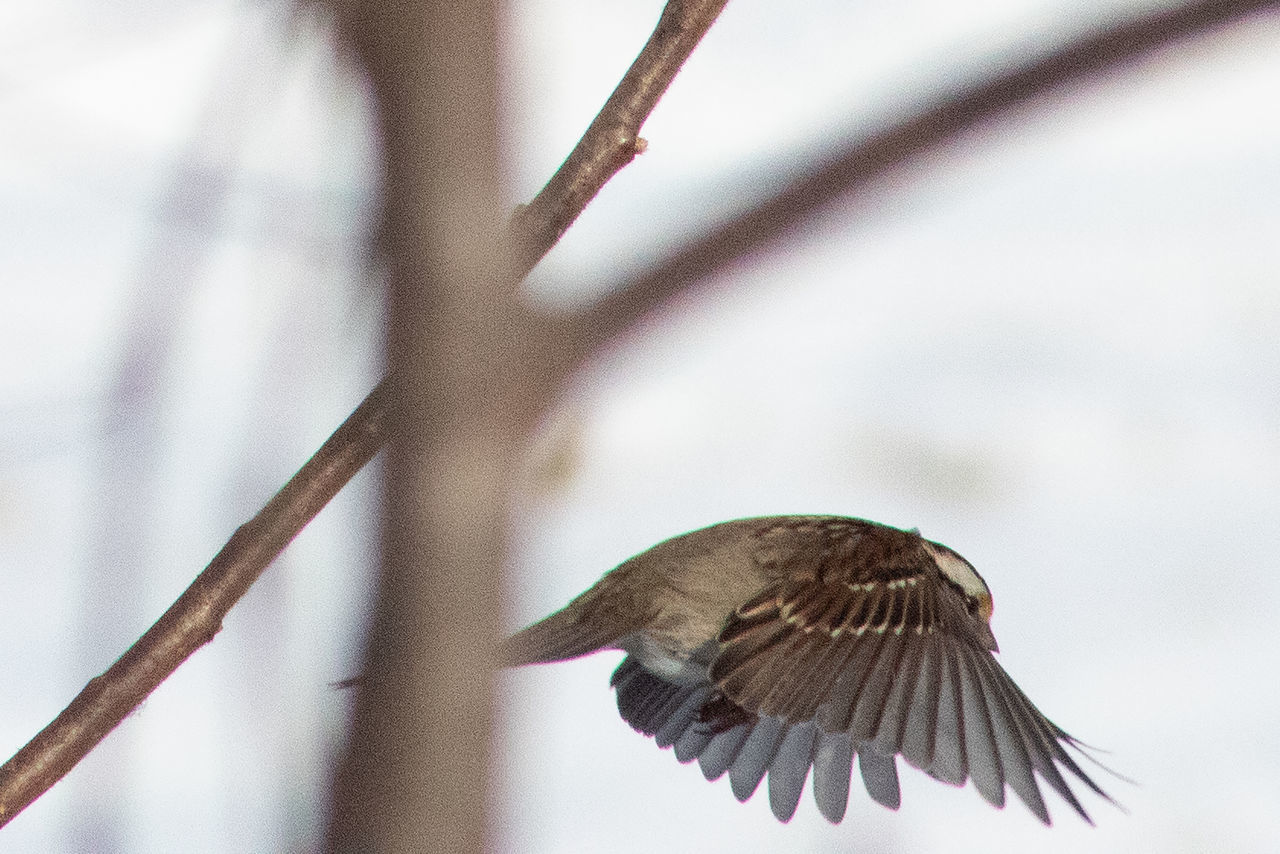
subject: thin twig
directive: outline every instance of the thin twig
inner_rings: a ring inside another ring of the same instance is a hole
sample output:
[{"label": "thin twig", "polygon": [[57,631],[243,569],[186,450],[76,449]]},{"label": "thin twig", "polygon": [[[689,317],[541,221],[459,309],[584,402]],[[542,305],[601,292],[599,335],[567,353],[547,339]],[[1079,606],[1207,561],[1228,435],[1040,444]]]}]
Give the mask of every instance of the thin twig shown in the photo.
[{"label": "thin twig", "polygon": [[518,211],[513,222],[525,275],[559,239],[609,179],[633,160],[640,149],[638,132],[690,54],[720,14],[728,0],[671,0],[665,7],[653,35],[563,165],[534,200]]},{"label": "thin twig", "polygon": [[385,383],[379,385],[311,458],[253,519],[241,526],[198,578],[148,631],[105,673],[91,681],[65,710],[0,769],[0,825],[7,822],[61,778],[194,651],[211,640],[221,628],[223,618],[286,545],[372,457],[386,440],[387,396]]}]

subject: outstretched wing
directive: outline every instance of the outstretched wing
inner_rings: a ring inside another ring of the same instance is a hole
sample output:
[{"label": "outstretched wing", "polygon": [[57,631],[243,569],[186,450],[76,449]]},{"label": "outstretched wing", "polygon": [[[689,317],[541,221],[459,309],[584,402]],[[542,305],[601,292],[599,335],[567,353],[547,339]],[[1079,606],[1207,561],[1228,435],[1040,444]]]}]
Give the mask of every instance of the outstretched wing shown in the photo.
[{"label": "outstretched wing", "polygon": [[[815,800],[822,815],[835,824],[842,820],[847,806],[855,749],[848,734],[822,732],[813,721],[795,724],[756,715],[743,716],[726,728],[719,728],[704,719],[703,710],[715,706],[716,691],[710,683],[687,685],[674,684],[649,671],[637,658],[628,656],[611,677],[622,717],[638,731],[653,738],[660,748],[673,748],[677,759],[684,764],[697,759],[707,780],[715,780],[727,773],[734,796],[741,801],[750,799],[767,773],[770,807],[779,820],[786,822],[794,815],[812,766]],[[864,781],[873,799],[895,810],[901,801],[892,756],[877,755],[872,747],[866,746],[857,754]]]},{"label": "outstretched wing", "polygon": [[923,563],[915,573],[900,570],[881,580],[859,580],[837,575],[787,576],[735,611],[720,635],[720,650],[710,666],[710,677],[716,689],[737,708],[792,725],[813,721],[819,734],[843,734],[862,755],[881,758],[880,777],[892,773],[895,754],[940,780],[960,786],[969,778],[988,802],[1003,807],[1007,783],[1034,814],[1047,824],[1050,817],[1034,776],[1035,771],[1087,821],[1089,817],[1062,775],[1062,767],[1100,795],[1107,797],[1064,749],[1075,741],[1041,714],[993,658],[976,620],[966,612],[965,598],[952,590],[932,566]]}]

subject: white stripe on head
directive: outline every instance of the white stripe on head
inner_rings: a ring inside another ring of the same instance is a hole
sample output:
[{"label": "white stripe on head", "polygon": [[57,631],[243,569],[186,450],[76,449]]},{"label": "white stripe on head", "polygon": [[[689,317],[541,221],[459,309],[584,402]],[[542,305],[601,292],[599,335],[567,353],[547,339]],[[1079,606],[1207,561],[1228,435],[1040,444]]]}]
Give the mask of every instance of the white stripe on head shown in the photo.
[{"label": "white stripe on head", "polygon": [[974,597],[985,604],[988,610],[984,617],[989,618],[991,597],[989,589],[972,565],[958,554],[946,546],[923,539],[924,548],[935,561],[940,570],[948,579],[957,584],[966,595]]}]

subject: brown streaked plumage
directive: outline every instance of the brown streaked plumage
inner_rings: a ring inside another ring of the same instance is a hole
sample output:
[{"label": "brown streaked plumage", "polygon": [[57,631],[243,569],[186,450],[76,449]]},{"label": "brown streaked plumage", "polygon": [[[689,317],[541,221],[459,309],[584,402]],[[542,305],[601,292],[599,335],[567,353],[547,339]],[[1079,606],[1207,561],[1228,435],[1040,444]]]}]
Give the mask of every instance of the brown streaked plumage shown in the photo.
[{"label": "brown streaked plumage", "polygon": [[728,773],[735,797],[746,801],[767,774],[771,809],[782,822],[792,818],[811,768],[814,797],[822,816],[839,823],[845,812],[855,756],[867,792],[878,802],[895,810],[901,802],[895,756],[954,786],[971,780],[986,801],[1003,808],[1007,784],[1043,823],[1051,821],[1035,775],[1061,795],[1087,822],[1090,818],[1064,778],[1063,769],[1102,797],[1111,800],[1065,750],[1079,744],[1037,710],[994,659],[990,591],[972,566],[952,550],[918,534],[867,521],[835,516],[781,516],[730,521],[672,538],[624,562],[562,610],[508,638],[500,648],[504,666],[563,660],[612,647],[629,653],[612,677],[622,718],[685,763],[697,758],[708,780]]}]

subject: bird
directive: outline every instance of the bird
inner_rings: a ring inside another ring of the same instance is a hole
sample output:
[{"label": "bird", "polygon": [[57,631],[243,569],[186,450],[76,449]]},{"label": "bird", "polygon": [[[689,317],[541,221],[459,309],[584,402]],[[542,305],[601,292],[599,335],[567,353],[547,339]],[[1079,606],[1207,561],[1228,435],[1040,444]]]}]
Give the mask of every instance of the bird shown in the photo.
[{"label": "bird", "polygon": [[1105,800],[1115,802],[1080,766],[1067,747],[1088,758],[1082,744],[1044,716],[996,661],[990,590],[973,566],[955,551],[918,533],[862,519],[821,514],[748,518],[724,522],[673,537],[623,562],[561,610],[501,641],[497,658],[502,667],[562,661],[613,648],[627,653],[611,678],[620,715],[627,723],[687,764],[696,759],[708,781],[727,774],[736,799],[748,801],[767,774],[770,809],[781,823],[792,820],[810,774],[816,808],[828,821],[839,824],[847,811],[854,758],[871,799],[895,811],[901,802],[897,757],[939,781],[961,787],[968,780],[991,805],[1004,808],[1007,786],[1046,826],[1052,822],[1036,774],[1089,824],[1092,820],[1067,780],[1071,776]]}]

